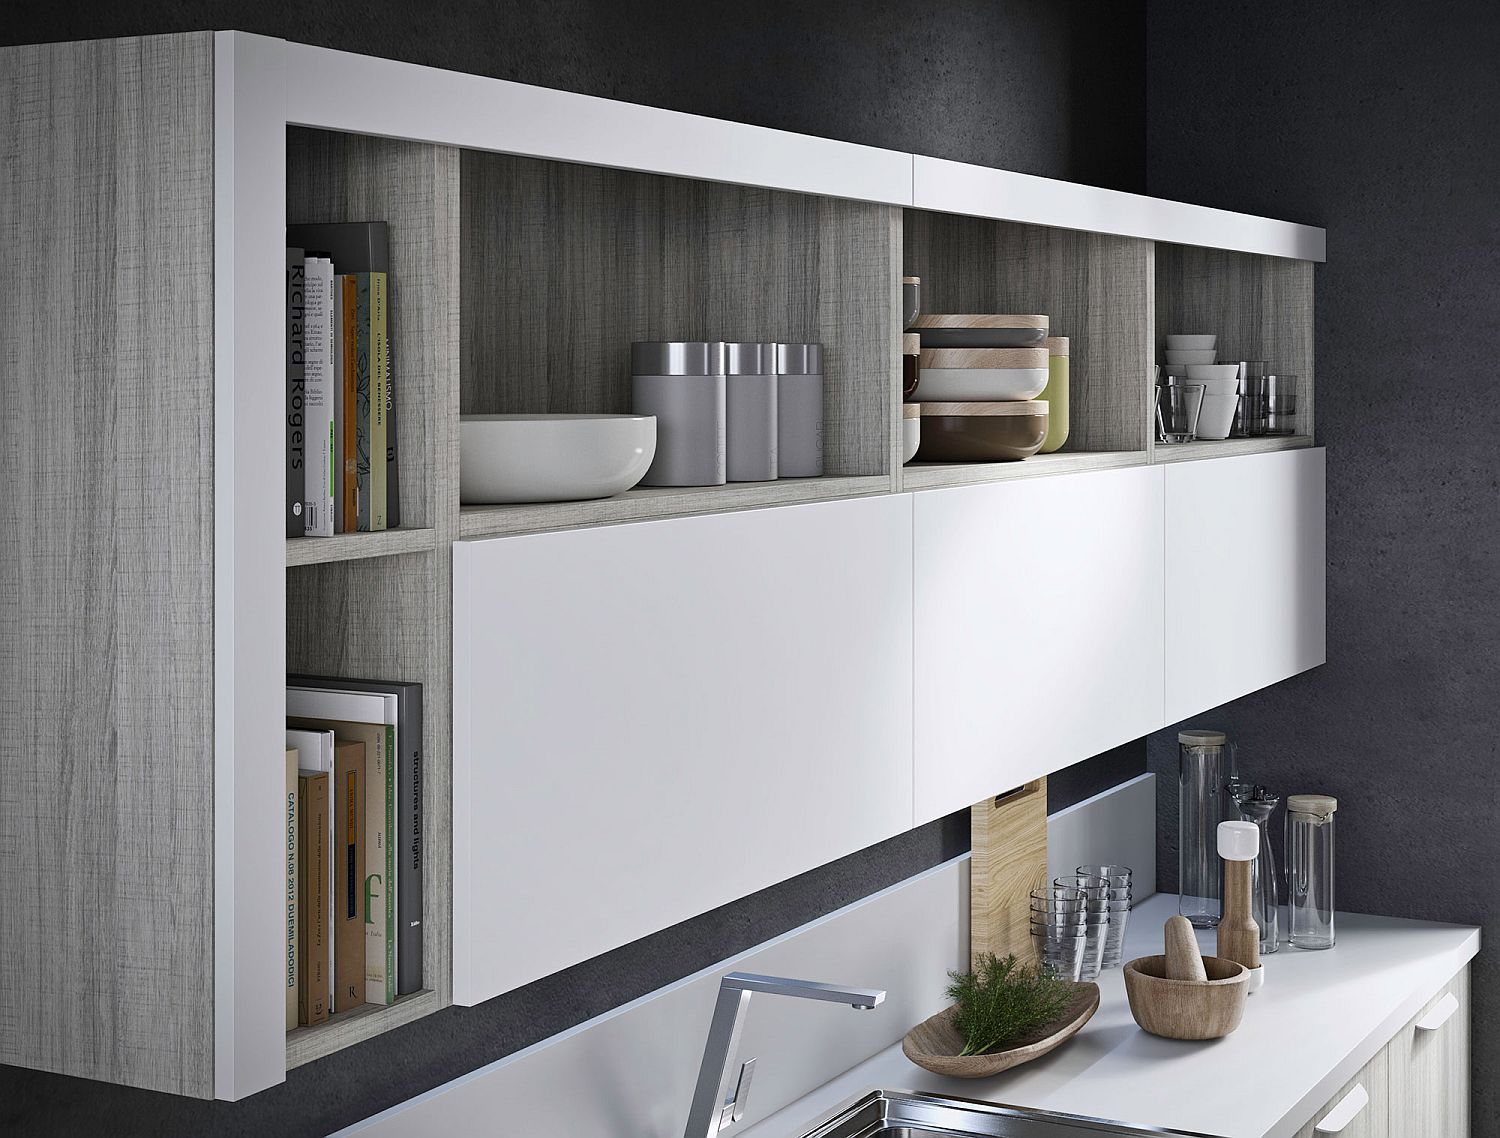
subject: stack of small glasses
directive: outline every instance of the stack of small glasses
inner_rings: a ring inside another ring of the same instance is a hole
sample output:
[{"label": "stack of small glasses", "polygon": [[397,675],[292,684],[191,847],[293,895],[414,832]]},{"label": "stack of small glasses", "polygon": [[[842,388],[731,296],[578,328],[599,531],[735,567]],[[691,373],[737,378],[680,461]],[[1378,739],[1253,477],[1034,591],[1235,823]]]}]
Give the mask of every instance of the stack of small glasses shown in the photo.
[{"label": "stack of small glasses", "polygon": [[1102,967],[1117,967],[1122,961],[1124,935],[1132,899],[1130,868],[1113,865],[1086,865],[1077,867],[1077,873],[1056,878],[1051,885],[1030,891],[1031,929],[1041,961],[1064,978],[1085,982],[1096,979]]}]

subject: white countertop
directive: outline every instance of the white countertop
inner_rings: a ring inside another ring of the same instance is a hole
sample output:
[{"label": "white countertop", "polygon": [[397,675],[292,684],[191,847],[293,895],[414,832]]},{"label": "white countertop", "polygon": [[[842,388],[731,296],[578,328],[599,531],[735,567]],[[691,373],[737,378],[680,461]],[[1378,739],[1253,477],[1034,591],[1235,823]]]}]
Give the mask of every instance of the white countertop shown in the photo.
[{"label": "white countertop", "polygon": [[[929,1074],[906,1060],[898,1043],[744,1132],[743,1138],[794,1138],[843,1103],[871,1089],[917,1090],[1230,1138],[1285,1138],[1294,1134],[1479,951],[1478,928],[1342,913],[1336,917],[1337,946],[1329,951],[1302,951],[1286,946],[1264,959],[1265,983],[1249,1000],[1241,1027],[1223,1040],[1201,1043],[1166,1040],[1142,1032],[1130,1017],[1120,968],[1105,971],[1100,977],[1101,1009],[1074,1039],[1041,1059],[986,1080],[956,1080]],[[1125,945],[1125,959],[1162,952],[1162,923],[1176,912],[1176,895],[1156,895],[1134,910]],[[1206,952],[1213,953],[1214,933],[1198,934]]]}]

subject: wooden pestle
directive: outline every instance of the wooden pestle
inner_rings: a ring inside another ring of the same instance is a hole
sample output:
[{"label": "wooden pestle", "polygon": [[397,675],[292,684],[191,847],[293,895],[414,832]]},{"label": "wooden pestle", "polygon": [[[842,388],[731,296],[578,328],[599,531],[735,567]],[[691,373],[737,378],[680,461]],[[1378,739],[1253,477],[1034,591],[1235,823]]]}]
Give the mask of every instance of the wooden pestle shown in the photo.
[{"label": "wooden pestle", "polygon": [[1206,982],[1207,975],[1191,922],[1185,917],[1178,915],[1168,919],[1164,927],[1166,979],[1172,980]]},{"label": "wooden pestle", "polygon": [[1222,915],[1218,926],[1217,955],[1237,962],[1252,970],[1260,968],[1260,930],[1252,916],[1251,905],[1252,865],[1259,852],[1259,832],[1255,822],[1220,822],[1217,834],[1218,853],[1224,861],[1224,899]]}]

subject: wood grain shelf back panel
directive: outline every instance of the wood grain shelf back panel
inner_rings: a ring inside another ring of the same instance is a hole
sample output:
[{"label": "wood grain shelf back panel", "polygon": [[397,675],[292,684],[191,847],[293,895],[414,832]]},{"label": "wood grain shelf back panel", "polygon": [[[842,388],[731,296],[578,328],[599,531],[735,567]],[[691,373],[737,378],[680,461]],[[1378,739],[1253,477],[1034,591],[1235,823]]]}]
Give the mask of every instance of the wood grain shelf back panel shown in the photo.
[{"label": "wood grain shelf back panel", "polygon": [[825,474],[836,476],[889,475],[898,441],[894,407],[899,389],[899,211],[892,207],[467,151],[462,153],[462,412],[467,413],[617,413],[630,411],[630,346],[633,341],[704,339],[819,342],[825,345]]},{"label": "wood grain shelf back panel", "polygon": [[904,271],[921,275],[923,311],[939,313],[1038,313],[1050,316],[1050,335],[1070,337],[1070,436],[1060,453],[1145,450],[1148,379],[1153,361],[1154,259],[1151,241],[915,210],[904,211]]}]

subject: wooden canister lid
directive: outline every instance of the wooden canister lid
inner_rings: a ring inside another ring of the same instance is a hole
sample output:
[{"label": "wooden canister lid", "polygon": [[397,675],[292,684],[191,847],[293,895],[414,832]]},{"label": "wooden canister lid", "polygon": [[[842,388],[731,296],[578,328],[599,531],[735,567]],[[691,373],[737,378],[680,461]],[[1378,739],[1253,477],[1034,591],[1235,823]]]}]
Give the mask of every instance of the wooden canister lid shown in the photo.
[{"label": "wooden canister lid", "polygon": [[917,276],[903,276],[901,279],[903,284],[920,284],[921,277]]},{"label": "wooden canister lid", "polygon": [[918,328],[1035,328],[1048,329],[1049,317],[1044,315],[985,314],[920,314],[912,326]]},{"label": "wooden canister lid", "polygon": [[902,419],[909,419],[920,418],[923,410],[923,403],[904,403],[902,406]]},{"label": "wooden canister lid", "polygon": [[902,338],[902,351],[903,355],[919,355],[921,348],[920,339],[920,335],[916,333],[903,333]]},{"label": "wooden canister lid", "polygon": [[966,402],[925,402],[921,404],[921,417],[954,416],[1046,416],[1049,412],[1049,403],[1043,400],[1024,400],[1018,401]]},{"label": "wooden canister lid", "polygon": [[1048,365],[1048,350],[1044,347],[1027,348],[927,348],[920,352],[920,366],[924,369],[1046,369]]},{"label": "wooden canister lid", "polygon": [[1064,336],[1053,336],[1047,338],[1044,343],[1049,355],[1055,356],[1068,357],[1069,353],[1069,338]]}]

